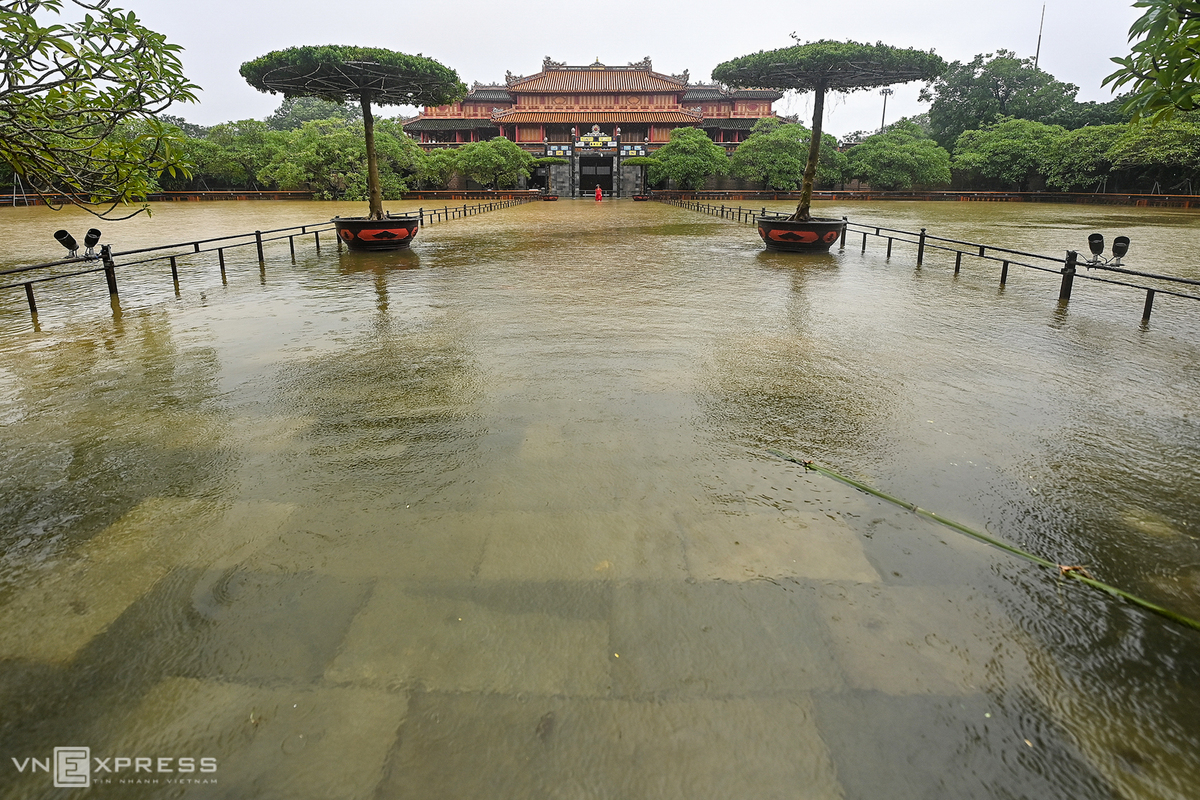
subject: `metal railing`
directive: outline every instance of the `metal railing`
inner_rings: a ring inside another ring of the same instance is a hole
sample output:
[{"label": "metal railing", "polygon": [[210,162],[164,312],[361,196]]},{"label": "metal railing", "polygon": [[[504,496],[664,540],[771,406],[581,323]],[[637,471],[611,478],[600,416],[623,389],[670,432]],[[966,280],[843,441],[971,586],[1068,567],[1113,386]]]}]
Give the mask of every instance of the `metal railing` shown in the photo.
[{"label": "metal railing", "polygon": [[[110,298],[118,297],[116,269],[155,262],[169,261],[176,297],[180,294],[178,261],[181,257],[216,252],[222,283],[227,285],[226,250],[254,246],[260,266],[265,265],[264,245],[273,242],[288,240],[291,258],[296,258],[296,238],[311,236],[317,252],[321,247],[320,234],[335,229],[331,221],[262,231],[187,241],[179,243],[113,252],[110,245],[101,246],[99,255],[89,255],[0,270],[0,290],[24,289],[30,313],[36,324],[38,310],[34,290],[37,285],[95,273],[104,273]],[[459,219],[530,202],[539,198],[535,196],[523,196],[472,205],[452,206],[430,209],[420,208],[415,213],[402,216],[417,216],[421,226]],[[344,244],[335,237],[339,251]]]},{"label": "metal railing", "polygon": [[[839,249],[845,249],[847,239],[851,233],[862,235],[861,253],[866,251],[868,238],[874,237],[887,240],[886,257],[890,259],[895,242],[916,246],[916,266],[923,266],[926,250],[938,250],[955,254],[954,274],[960,274],[964,256],[980,260],[996,262],[1001,265],[999,285],[1006,285],[1011,267],[1016,266],[1037,271],[1059,274],[1060,278],[1059,300],[1070,300],[1076,278],[1139,290],[1145,292],[1142,321],[1149,320],[1157,295],[1162,295],[1200,301],[1200,295],[1186,291],[1185,287],[1200,286],[1200,281],[1141,271],[1113,265],[1088,263],[1080,260],[1077,251],[1066,251],[1065,257],[1054,257],[1007,248],[930,235],[924,227],[916,232],[848,221],[839,242]],[[667,204],[746,224],[756,224],[757,218],[784,219],[790,214],[759,209],[746,208],[657,196],[653,198]],[[1153,286],[1105,276],[1099,273],[1133,276],[1155,282]],[[1090,272],[1078,272],[1081,266]],[[1094,269],[1098,274],[1089,274]]]}]

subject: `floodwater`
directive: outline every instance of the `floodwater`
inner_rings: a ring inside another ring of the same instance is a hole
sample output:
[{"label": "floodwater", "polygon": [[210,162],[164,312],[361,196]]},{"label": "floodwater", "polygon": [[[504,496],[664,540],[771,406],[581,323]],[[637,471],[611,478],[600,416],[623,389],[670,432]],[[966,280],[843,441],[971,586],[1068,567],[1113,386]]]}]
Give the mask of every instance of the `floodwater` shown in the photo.
[{"label": "floodwater", "polygon": [[[889,262],[879,239],[816,257],[765,253],[752,227],[654,203],[562,201],[527,205],[425,228],[409,253],[352,254],[307,240],[270,244],[261,269],[251,247],[229,253],[226,285],[211,253],[181,258],[178,296],[165,263],[119,269],[120,305],[112,309],[99,274],[39,287],[36,328],[19,289],[0,294],[0,797],[241,798],[1193,798],[1200,790],[1200,634],[771,455],[773,449],[814,461],[1183,613],[1200,617],[1200,302],[1159,297],[1149,324],[1141,324],[1142,292],[1077,280],[1071,303],[1058,303],[1058,276],[1014,268],[1001,289],[998,264],[931,253],[918,269],[911,247],[897,244]],[[827,204],[827,215],[1055,255],[1085,247],[1088,232],[1131,236],[1130,266],[1196,278],[1194,211],[1013,204]],[[100,226],[116,250],[311,222],[360,210],[331,203],[164,204],[152,219]],[[54,228],[86,229],[87,217],[0,208],[6,265],[57,258]],[[55,748],[89,747],[91,793],[53,786]]]}]

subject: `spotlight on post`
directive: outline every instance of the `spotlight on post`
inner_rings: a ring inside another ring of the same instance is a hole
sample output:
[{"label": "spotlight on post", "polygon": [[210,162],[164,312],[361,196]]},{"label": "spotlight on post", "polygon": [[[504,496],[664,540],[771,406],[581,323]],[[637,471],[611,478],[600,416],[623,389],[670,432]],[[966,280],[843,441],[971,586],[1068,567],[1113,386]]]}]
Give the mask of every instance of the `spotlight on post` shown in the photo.
[{"label": "spotlight on post", "polygon": [[87,232],[84,239],[85,253],[85,257],[90,258],[94,258],[98,257],[94,250],[95,246],[101,237],[101,230],[94,228],[90,228]]},{"label": "spotlight on post", "polygon": [[1095,233],[1088,236],[1088,241],[1089,247],[1093,257],[1090,262],[1092,264],[1097,264],[1101,263],[1101,257],[1104,251],[1104,238],[1102,234]]},{"label": "spotlight on post", "polygon": [[65,248],[68,250],[71,258],[77,257],[78,244],[72,235],[64,229],[60,229],[53,234],[55,239]]},{"label": "spotlight on post", "polygon": [[1112,248],[1114,259],[1112,264],[1116,266],[1121,266],[1121,259],[1127,254],[1130,244],[1130,239],[1125,236],[1119,236],[1114,239]]}]

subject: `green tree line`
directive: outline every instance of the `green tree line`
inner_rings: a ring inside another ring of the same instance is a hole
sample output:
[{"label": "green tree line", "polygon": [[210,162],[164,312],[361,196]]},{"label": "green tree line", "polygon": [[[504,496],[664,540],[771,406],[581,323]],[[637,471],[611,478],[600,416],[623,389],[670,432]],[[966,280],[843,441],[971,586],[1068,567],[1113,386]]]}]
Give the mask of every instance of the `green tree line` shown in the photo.
[{"label": "green tree line", "polygon": [[[175,127],[181,138],[181,150],[191,166],[189,174],[159,175],[159,186],[165,190],[274,189],[308,191],[317,199],[367,200],[366,153],[361,111],[352,106],[306,97],[285,99],[277,111],[264,120],[241,120],[208,127],[195,126],[177,117],[165,117],[163,121]],[[383,198],[396,199],[416,188],[443,188],[455,173],[488,188],[512,188],[532,171],[533,158],[510,141],[500,138],[426,153],[403,129],[398,119],[377,119],[375,134]]]},{"label": "green tree line", "polygon": [[[880,190],[956,188],[986,190],[1147,191],[1192,191],[1200,181],[1200,110],[1179,109],[1164,121],[1136,120],[1128,95],[1103,103],[1077,101],[1078,87],[1056,79],[1029,60],[1004,50],[955,63],[922,91],[921,99],[931,104],[927,114],[903,120],[874,135],[853,134],[851,144],[841,147],[830,137],[822,137],[816,185],[827,189],[858,180]],[[704,148],[695,135],[676,131],[670,144],[657,151],[648,173],[652,183],[698,189],[711,176],[730,175],[771,189],[796,190],[801,184],[810,133],[803,125],[765,118],[728,159],[720,147]]]}]

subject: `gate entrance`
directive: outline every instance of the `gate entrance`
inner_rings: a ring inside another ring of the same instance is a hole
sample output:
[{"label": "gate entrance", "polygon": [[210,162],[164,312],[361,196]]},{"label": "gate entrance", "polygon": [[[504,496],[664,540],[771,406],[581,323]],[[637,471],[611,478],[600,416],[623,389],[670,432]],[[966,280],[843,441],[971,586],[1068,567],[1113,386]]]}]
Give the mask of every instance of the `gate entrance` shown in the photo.
[{"label": "gate entrance", "polygon": [[597,184],[606,194],[611,194],[613,189],[613,167],[614,157],[580,157],[580,169],[579,184],[581,195],[585,196],[594,193]]}]

